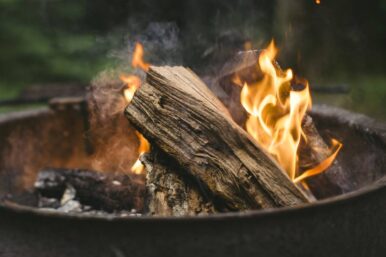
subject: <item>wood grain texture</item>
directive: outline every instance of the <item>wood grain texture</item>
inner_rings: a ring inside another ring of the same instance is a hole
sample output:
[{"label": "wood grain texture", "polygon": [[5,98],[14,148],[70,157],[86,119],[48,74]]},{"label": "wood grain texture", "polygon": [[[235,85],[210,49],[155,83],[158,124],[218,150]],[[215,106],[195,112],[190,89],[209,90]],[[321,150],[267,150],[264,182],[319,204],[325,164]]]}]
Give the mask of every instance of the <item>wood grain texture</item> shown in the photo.
[{"label": "wood grain texture", "polygon": [[276,162],[267,155],[246,132],[232,120],[226,109],[201,80],[191,71],[182,67],[151,67],[147,75],[147,81],[137,92],[125,111],[126,116],[129,120],[148,140],[174,159],[192,175],[204,182],[213,194],[223,199],[231,210],[240,210],[286,206],[291,206],[308,202],[307,198],[279,167]]},{"label": "wood grain texture", "polygon": [[153,148],[150,152],[141,156],[141,160],[145,167],[147,172],[146,183],[146,203],[148,215],[157,216],[176,216],[201,215],[215,212],[214,206],[208,198],[203,196],[206,195],[203,189],[199,186],[198,182],[188,176],[188,174],[173,160],[165,154],[158,150]]}]

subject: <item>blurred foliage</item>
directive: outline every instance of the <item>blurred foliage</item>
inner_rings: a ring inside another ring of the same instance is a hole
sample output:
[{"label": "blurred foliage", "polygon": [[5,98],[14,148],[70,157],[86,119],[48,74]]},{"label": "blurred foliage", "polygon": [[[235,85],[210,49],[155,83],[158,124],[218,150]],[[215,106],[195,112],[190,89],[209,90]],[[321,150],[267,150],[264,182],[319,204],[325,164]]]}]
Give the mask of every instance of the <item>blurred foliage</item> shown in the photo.
[{"label": "blurred foliage", "polygon": [[0,5],[0,47],[1,51],[0,66],[0,92],[2,97],[14,94],[14,89],[27,84],[57,81],[88,81],[106,61],[102,52],[95,54],[95,40],[96,34],[86,28],[82,23],[86,14],[86,8],[81,1],[41,1],[1,0]]},{"label": "blurred foliage", "polygon": [[[349,94],[331,94],[313,93],[313,97],[314,103],[323,104],[328,104],[345,108],[357,112],[364,113],[378,119],[386,120],[385,104],[386,102],[386,76],[367,76],[363,75],[354,79],[350,79],[351,85]],[[346,82],[348,80],[342,80]]]},{"label": "blurred foliage", "polygon": [[[381,118],[386,118],[383,109],[386,93],[386,81],[384,72],[386,65],[386,0],[355,1],[349,0],[321,0],[321,5],[316,5],[313,0],[299,0],[295,1],[281,0],[189,0],[185,1],[169,0],[21,0],[0,0],[0,98],[15,97],[22,87],[35,83],[75,81],[80,82],[89,82],[99,71],[115,62],[109,57],[112,50],[127,46],[128,36],[139,34],[152,21],[174,21],[180,30],[179,38],[183,48],[182,57],[184,64],[198,70],[206,70],[209,62],[221,64],[238,49],[242,49],[244,41],[250,40],[255,47],[262,47],[272,38],[276,39],[281,50],[280,61],[284,67],[293,67],[297,73],[325,84],[335,84],[338,80],[351,86],[351,94],[334,103],[359,111],[367,112]],[[328,97],[318,96],[322,101]],[[214,70],[220,66],[213,65]]]},{"label": "blurred foliage", "polygon": [[366,113],[377,118],[384,119],[386,120],[386,113],[385,109],[386,99],[386,77],[380,77],[375,76],[371,77],[363,77],[359,79],[353,84],[349,99],[344,105],[346,107],[355,111],[360,112]]}]

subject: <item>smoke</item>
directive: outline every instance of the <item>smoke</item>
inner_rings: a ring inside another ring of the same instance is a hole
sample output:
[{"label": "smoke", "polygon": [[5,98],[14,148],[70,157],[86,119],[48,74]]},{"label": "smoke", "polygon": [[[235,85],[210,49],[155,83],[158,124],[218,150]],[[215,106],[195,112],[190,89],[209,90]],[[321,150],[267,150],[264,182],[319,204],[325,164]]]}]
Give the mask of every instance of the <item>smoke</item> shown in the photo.
[{"label": "smoke", "polygon": [[[132,58],[133,50],[136,42],[143,44],[145,49],[145,57],[146,61],[154,65],[181,65],[183,62],[183,49],[180,38],[180,30],[175,22],[149,22],[146,26],[142,26],[143,30],[136,32],[130,28],[125,30],[120,28],[119,33],[125,35],[122,40],[121,45],[116,45],[109,51],[108,56],[114,60],[117,64],[114,68],[115,71],[120,69],[133,72],[130,69],[130,62]],[[117,40],[115,35],[108,35],[101,43],[107,44],[114,39]]]},{"label": "smoke", "polygon": [[87,135],[90,140],[92,148],[91,169],[98,171],[112,171],[129,173],[131,167],[137,158],[138,141],[135,134],[135,130],[129,124],[123,113],[125,107],[127,103],[123,96],[122,91],[124,86],[123,83],[117,80],[118,76],[117,71],[105,71],[98,75],[93,81],[87,99],[88,99],[89,119],[90,128]]},{"label": "smoke", "polygon": [[134,70],[130,67],[130,61],[132,58],[134,46],[136,42],[142,43],[145,47],[145,57],[147,62],[154,63],[158,65],[176,65],[181,63],[180,44],[178,35],[179,31],[175,23],[165,22],[161,23],[150,23],[144,31],[127,38],[127,45],[119,49],[110,51],[110,56],[117,60],[117,66],[103,71],[94,78],[87,97],[88,101],[89,117],[90,128],[87,136],[88,136],[92,145],[92,152],[91,165],[92,169],[99,171],[110,171],[130,173],[130,169],[138,157],[137,151],[139,144],[134,128],[128,122],[123,113],[125,108],[128,103],[124,97],[123,92],[125,85],[119,78],[120,74],[134,74],[140,77],[144,82],[145,76],[144,71]]}]

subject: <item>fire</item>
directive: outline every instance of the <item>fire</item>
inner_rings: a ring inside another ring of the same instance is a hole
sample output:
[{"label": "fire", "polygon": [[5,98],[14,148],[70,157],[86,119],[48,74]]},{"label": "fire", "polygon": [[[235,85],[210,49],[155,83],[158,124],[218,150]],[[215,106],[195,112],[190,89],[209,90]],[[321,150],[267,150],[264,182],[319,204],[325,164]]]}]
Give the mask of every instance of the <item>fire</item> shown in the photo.
[{"label": "fire", "polygon": [[139,88],[142,82],[140,78],[138,76],[132,75],[123,75],[123,73],[120,77],[121,81],[124,81],[122,82],[126,83],[127,87],[124,91],[124,96],[127,101],[127,102],[131,102],[132,99],[136,90]]},{"label": "fire", "polygon": [[[140,143],[139,146],[138,150],[139,156],[149,151],[150,149],[150,145],[143,135],[138,132],[136,132],[138,138]],[[131,169],[132,172],[136,174],[142,174],[144,169],[143,165],[139,159],[139,157],[134,164]]]},{"label": "fire", "polygon": [[[122,74],[119,78],[127,85],[123,93],[125,98],[128,103],[130,103],[133,97],[136,90],[141,86],[142,82],[139,76],[134,75],[130,75]],[[144,62],[143,57],[144,51],[143,47],[140,43],[136,43],[131,64],[133,68],[139,68],[147,72],[151,64]],[[138,132],[136,132],[139,142],[138,152],[139,156],[146,152],[150,150],[150,145],[147,140],[143,136],[143,135]],[[143,165],[138,158],[134,164],[131,168],[131,171],[136,174],[142,174],[144,169]]]},{"label": "fire", "polygon": [[[342,145],[334,139],[335,152],[332,155],[315,167],[298,176],[298,165],[299,157],[297,153],[302,136],[306,139],[301,126],[303,118],[312,105],[311,97],[308,83],[304,82],[302,87],[296,90],[292,88],[291,83],[294,78],[291,68],[283,71],[275,65],[274,59],[277,54],[277,49],[272,41],[268,47],[260,54],[258,62],[258,68],[261,69],[263,76],[261,80],[253,84],[244,83],[241,93],[241,103],[249,115],[246,124],[246,129],[251,136],[268,152],[273,156],[287,173],[292,180],[296,183],[308,177],[321,173],[329,167],[338,153]],[[241,81],[236,76],[235,81]]]},{"label": "fire", "polygon": [[315,2],[317,5],[321,4],[321,1],[319,0],[315,0]]},{"label": "fire", "polygon": [[132,60],[132,67],[137,68],[139,68],[147,72],[150,66],[151,65],[143,61],[144,50],[143,45],[137,42],[135,46],[135,47]]},{"label": "fire", "polygon": [[297,183],[308,177],[313,176],[319,174],[328,168],[332,163],[336,157],[342,147],[342,144],[336,140],[334,139],[333,138],[332,143],[334,148],[336,148],[336,149],[333,154],[320,163],[320,164],[313,168],[308,170],[293,180],[295,184],[296,183]]}]

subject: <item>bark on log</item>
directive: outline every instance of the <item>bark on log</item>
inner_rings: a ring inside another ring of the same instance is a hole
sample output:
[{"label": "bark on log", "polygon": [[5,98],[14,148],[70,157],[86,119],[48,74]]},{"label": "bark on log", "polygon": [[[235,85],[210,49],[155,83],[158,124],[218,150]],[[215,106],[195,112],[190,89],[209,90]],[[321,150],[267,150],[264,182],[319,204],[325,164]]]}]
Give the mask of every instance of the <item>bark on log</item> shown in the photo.
[{"label": "bark on log", "polygon": [[213,194],[223,199],[230,209],[239,210],[297,205],[309,201],[299,188],[291,182],[287,175],[278,167],[277,163],[266,154],[246,132],[233,121],[226,109],[199,78],[191,71],[182,67],[151,67],[147,75],[147,82],[138,90],[125,111],[127,118],[148,140],[174,159],[192,175],[204,182]]},{"label": "bark on log", "polygon": [[208,193],[203,190],[193,178],[189,177],[187,173],[173,160],[159,150],[153,148],[150,152],[141,156],[141,160],[145,167],[147,172],[146,183],[146,205],[148,215],[165,216],[181,216],[206,214],[215,212],[213,205],[209,199]]}]

